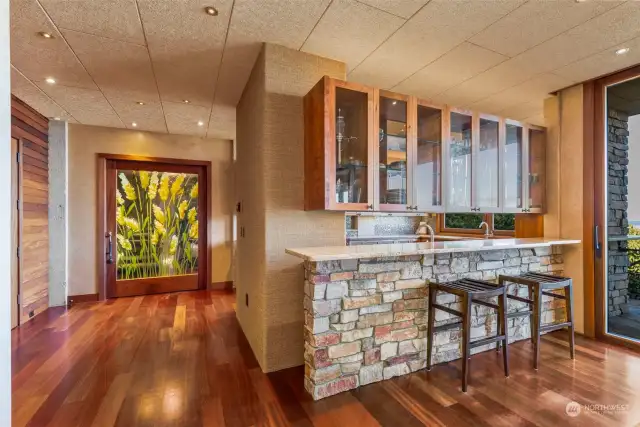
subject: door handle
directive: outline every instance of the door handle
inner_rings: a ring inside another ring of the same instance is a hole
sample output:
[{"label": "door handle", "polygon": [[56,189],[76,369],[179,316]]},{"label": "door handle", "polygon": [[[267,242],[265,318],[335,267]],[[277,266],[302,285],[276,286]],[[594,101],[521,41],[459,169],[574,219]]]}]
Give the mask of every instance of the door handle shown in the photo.
[{"label": "door handle", "polygon": [[106,255],[107,255],[107,264],[113,264],[114,262],[112,248],[113,245],[112,240],[112,232],[108,232],[105,237],[108,238],[108,243]]},{"label": "door handle", "polygon": [[601,248],[599,238],[599,227],[600,226],[596,225],[594,227],[594,240],[595,252],[596,250],[598,256],[600,256],[600,252],[599,254]]}]

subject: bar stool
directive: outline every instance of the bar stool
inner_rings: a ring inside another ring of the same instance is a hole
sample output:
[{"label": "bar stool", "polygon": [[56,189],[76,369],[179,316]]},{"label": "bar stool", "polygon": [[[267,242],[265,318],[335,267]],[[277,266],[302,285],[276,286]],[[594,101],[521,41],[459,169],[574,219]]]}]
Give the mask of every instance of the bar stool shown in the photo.
[{"label": "bar stool", "polygon": [[[468,374],[468,363],[471,348],[502,341],[505,343],[503,352],[505,377],[509,377],[508,350],[508,333],[506,313],[506,287],[484,281],[468,279],[462,279],[446,283],[430,283],[428,312],[427,370],[431,370],[431,358],[434,333],[462,325],[462,391],[467,392]],[[470,337],[472,303],[478,304],[492,308],[498,312],[497,329],[497,336],[485,338],[471,342]],[[438,291],[454,294],[461,297],[462,312],[436,303],[436,297]],[[461,318],[458,322],[435,327],[435,308]],[[478,299],[480,298],[489,298],[498,296],[498,305]]]},{"label": "bar stool", "polygon": [[[574,325],[572,305],[572,279],[564,277],[532,272],[528,272],[518,276],[500,275],[498,283],[506,288],[506,283],[513,283],[528,286],[529,299],[515,295],[507,294],[507,298],[526,303],[529,307],[528,311],[515,312],[507,314],[507,319],[526,315],[530,317],[531,338],[534,348],[534,354],[533,367],[537,370],[539,365],[540,343],[540,336],[542,332],[547,332],[565,328],[568,328],[569,336],[570,358],[575,359],[574,338]],[[559,299],[564,299],[566,303],[566,322],[542,325],[542,319],[541,312],[543,295]],[[564,296],[549,291],[564,289]],[[499,348],[499,342],[496,347]]]}]

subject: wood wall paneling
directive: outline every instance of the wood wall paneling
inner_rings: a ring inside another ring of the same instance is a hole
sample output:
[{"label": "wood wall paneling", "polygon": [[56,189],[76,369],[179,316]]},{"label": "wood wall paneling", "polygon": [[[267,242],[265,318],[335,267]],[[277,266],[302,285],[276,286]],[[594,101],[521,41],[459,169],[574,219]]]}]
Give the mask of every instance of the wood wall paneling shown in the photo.
[{"label": "wood wall paneling", "polygon": [[48,136],[48,119],[17,98],[12,96],[11,109],[12,137],[19,140],[20,164],[19,188],[21,233],[19,246],[20,250],[21,275],[20,280],[21,307],[19,317],[20,323],[24,323],[32,317],[48,308],[49,264],[48,199],[49,195]]}]

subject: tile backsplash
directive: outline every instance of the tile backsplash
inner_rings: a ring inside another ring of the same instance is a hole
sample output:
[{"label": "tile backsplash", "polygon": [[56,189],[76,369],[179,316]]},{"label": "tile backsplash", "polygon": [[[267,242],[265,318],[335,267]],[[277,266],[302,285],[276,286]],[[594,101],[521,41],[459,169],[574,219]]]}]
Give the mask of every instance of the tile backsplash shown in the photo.
[{"label": "tile backsplash", "polygon": [[435,218],[431,215],[427,214],[427,216],[392,216],[388,215],[372,216],[355,216],[347,215],[345,218],[346,223],[347,237],[379,236],[383,237],[386,236],[409,235],[414,234],[420,222],[425,221],[433,227],[435,227]]}]

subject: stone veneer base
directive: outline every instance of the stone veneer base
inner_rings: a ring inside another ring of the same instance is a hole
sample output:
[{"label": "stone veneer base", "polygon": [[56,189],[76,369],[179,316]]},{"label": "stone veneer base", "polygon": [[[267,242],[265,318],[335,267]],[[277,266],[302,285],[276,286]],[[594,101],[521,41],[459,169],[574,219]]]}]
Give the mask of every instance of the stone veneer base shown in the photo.
[{"label": "stone veneer base", "polygon": [[[368,384],[417,371],[426,368],[428,282],[433,281],[442,283],[462,278],[469,278],[495,281],[500,274],[516,275],[527,271],[550,272],[561,274],[564,269],[560,246],[529,249],[517,249],[430,255],[418,255],[370,259],[305,262],[304,304],[305,324],[305,389],[317,400]],[[434,337],[433,363],[447,362],[461,357],[460,327],[437,333]],[[493,309],[475,304],[473,309],[471,340],[496,335],[496,315]],[[559,322],[565,318],[563,300],[543,297],[543,323]],[[509,342],[530,338],[529,316],[523,316],[509,320]],[[439,304],[459,309],[459,301],[455,295],[440,293],[437,298]],[[456,317],[439,310],[436,313],[436,326],[455,321]],[[508,293],[528,296],[527,287],[511,284]],[[508,300],[508,312],[526,310],[526,304]],[[472,349],[472,354],[495,348],[495,343]]]}]

